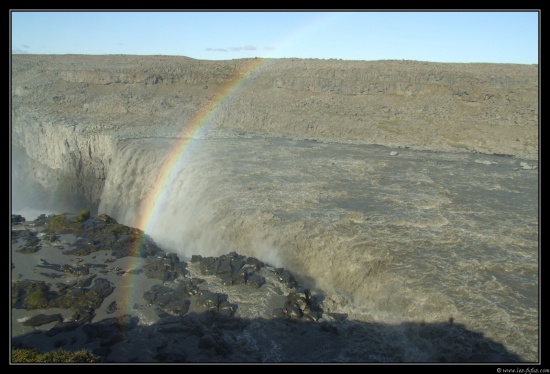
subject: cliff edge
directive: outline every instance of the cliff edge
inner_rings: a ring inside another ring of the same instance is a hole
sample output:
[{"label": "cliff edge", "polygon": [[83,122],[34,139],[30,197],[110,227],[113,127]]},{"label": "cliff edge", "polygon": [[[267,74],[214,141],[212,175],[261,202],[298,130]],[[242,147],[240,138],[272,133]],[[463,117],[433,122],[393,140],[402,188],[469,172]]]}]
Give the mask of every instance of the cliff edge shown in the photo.
[{"label": "cliff edge", "polygon": [[110,163],[121,140],[137,138],[171,138],[184,136],[231,137],[252,134],[359,144],[373,144],[416,149],[456,152],[464,151],[508,155],[525,159],[537,159],[539,146],[538,125],[538,65],[438,63],[411,61],[356,61],[301,59],[247,59],[220,61],[197,60],[185,57],[109,55],[104,56],[66,55],[12,55],[12,155],[21,155],[12,165],[19,179],[68,199],[74,195],[87,200],[86,206],[98,203]]}]

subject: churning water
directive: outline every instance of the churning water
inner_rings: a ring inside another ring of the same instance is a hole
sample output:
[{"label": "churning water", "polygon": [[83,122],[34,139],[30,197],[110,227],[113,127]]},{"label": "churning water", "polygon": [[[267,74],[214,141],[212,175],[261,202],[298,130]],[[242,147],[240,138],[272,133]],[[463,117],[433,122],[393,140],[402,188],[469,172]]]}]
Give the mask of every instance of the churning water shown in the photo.
[{"label": "churning water", "polygon": [[358,320],[387,323],[455,321],[500,343],[526,361],[538,361],[539,331],[538,170],[523,170],[517,158],[467,153],[442,153],[360,145],[332,144],[280,138],[256,138],[193,140],[160,195],[153,212],[146,212],[142,204],[159,180],[157,175],[174,141],[169,139],[131,139],[122,143],[108,175],[99,210],[130,226],[135,226],[139,216],[151,214],[147,227],[141,227],[162,247],[188,258],[193,254],[218,255],[234,251],[292,271],[302,283],[324,294],[323,308],[327,311],[341,311]]}]

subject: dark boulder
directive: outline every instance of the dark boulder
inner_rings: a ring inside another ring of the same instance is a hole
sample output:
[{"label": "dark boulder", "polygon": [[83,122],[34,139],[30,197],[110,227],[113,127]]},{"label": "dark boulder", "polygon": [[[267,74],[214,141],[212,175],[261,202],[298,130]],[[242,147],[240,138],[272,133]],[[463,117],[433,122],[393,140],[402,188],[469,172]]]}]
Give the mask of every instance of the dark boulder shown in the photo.
[{"label": "dark boulder", "polygon": [[193,285],[189,284],[183,284],[175,289],[160,285],[153,285],[150,290],[144,293],[143,298],[151,305],[158,306],[157,315],[184,315],[189,311],[190,305],[189,296],[194,292]]},{"label": "dark boulder", "polygon": [[261,261],[256,258],[252,257],[248,257],[245,261],[245,264],[250,265],[257,271],[258,271],[266,265]]},{"label": "dark boulder", "polygon": [[219,264],[219,260],[217,258],[211,257],[206,257],[202,258],[202,256],[199,260],[199,269],[202,275],[212,275],[217,274]]},{"label": "dark boulder", "polygon": [[255,288],[260,288],[264,283],[265,285],[266,281],[264,277],[256,273],[251,273],[253,274],[248,275],[246,282],[246,284],[247,284]]},{"label": "dark boulder", "polygon": [[26,221],[24,217],[20,215],[16,214],[12,214],[11,217],[11,224],[14,225],[23,223]]},{"label": "dark boulder", "polygon": [[210,310],[218,310],[220,295],[220,294],[208,291],[203,291],[199,297],[197,298],[196,303],[197,307],[199,307],[199,311],[201,309],[205,311]]},{"label": "dark boulder", "polygon": [[158,306],[162,308],[171,302],[174,291],[173,289],[165,286],[159,285],[153,285],[150,290],[144,293],[143,298],[152,305]]},{"label": "dark boulder", "polygon": [[283,310],[286,316],[292,319],[300,319],[302,316],[302,312],[299,307],[293,304],[291,304],[287,302],[284,306]]},{"label": "dark boulder", "polygon": [[286,287],[292,288],[298,285],[298,283],[292,274],[288,271],[282,268],[279,268],[275,270],[279,280],[280,281],[286,285],[288,286]]},{"label": "dark boulder", "polygon": [[63,318],[61,314],[57,313],[58,314],[45,315],[47,314],[39,314],[35,316],[32,317],[24,322],[23,323],[24,326],[32,326],[34,327],[58,321],[63,321]]},{"label": "dark boulder", "polygon": [[35,309],[44,308],[48,308],[49,302],[53,295],[50,291],[50,286],[43,281],[23,280],[13,283],[12,284],[12,290],[11,295],[12,307],[17,308]]},{"label": "dark boulder", "polygon": [[119,309],[116,301],[112,301],[108,306],[106,309],[106,313],[109,314],[111,314],[115,312]]},{"label": "dark boulder", "polygon": [[97,274],[92,274],[90,275],[79,278],[74,286],[79,287],[89,287],[92,283],[93,279],[97,277]]},{"label": "dark boulder", "polygon": [[115,288],[111,282],[104,278],[96,278],[94,284],[90,289],[90,290],[95,292],[96,293],[103,299],[107,297],[113,292]]},{"label": "dark boulder", "polygon": [[115,219],[106,214],[101,214],[96,218],[99,220],[106,223],[111,224],[116,224],[117,222]]}]

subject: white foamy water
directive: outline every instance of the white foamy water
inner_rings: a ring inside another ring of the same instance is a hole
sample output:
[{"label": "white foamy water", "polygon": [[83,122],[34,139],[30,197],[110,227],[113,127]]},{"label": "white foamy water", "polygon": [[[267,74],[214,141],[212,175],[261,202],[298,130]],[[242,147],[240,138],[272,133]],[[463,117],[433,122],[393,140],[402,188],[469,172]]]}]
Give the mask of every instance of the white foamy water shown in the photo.
[{"label": "white foamy water", "polygon": [[[538,174],[536,170],[517,170],[521,160],[506,157],[422,152],[398,148],[398,156],[390,156],[391,149],[375,146],[331,144],[275,138],[195,140],[162,193],[148,227],[141,227],[163,248],[189,258],[192,254],[219,255],[234,251],[292,271],[302,283],[325,294],[323,309],[348,313],[354,319],[394,324],[405,322],[445,322],[451,319],[501,344],[526,361],[537,361],[539,336],[538,285]],[[148,214],[141,205],[158,181],[157,175],[173,143],[165,139],[130,140],[122,146],[109,171],[99,210],[130,226],[135,226],[138,218]]]}]

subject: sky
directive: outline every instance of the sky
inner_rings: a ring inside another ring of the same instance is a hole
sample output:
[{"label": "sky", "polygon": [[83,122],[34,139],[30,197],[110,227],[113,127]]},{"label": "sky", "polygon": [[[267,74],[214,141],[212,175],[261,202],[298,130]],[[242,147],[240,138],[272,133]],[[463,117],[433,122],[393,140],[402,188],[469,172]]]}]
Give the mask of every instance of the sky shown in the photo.
[{"label": "sky", "polygon": [[210,11],[185,10],[171,11],[33,11],[15,9],[10,11],[11,20],[11,51],[15,54],[110,54],[182,56],[207,60],[226,60],[255,57],[274,58],[302,58],[360,60],[406,60],[468,63],[473,62],[496,63],[538,64],[540,48],[540,10],[488,11],[336,11]]}]

